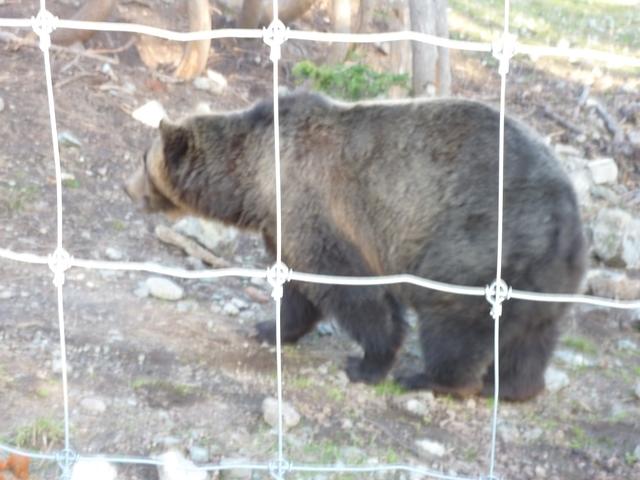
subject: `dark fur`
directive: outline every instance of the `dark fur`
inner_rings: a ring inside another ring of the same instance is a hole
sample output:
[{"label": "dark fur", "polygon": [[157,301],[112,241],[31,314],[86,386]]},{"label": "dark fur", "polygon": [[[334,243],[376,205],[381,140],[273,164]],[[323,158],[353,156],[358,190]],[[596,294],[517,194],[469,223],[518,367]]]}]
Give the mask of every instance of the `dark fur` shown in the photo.
[{"label": "dark fur", "polygon": [[[280,97],[283,230],[283,261],[296,271],[355,276],[410,273],[438,281],[477,286],[489,285],[495,277],[498,179],[498,112],[482,104],[463,100],[446,100],[341,104],[311,93]],[[403,305],[411,306],[418,312],[425,367],[420,373],[398,377],[403,386],[456,394],[493,393],[493,322],[486,299],[449,295],[411,286],[346,287],[288,282],[284,287],[282,339],[292,343],[308,332],[321,317],[331,313],[364,349],[364,359],[349,359],[346,372],[353,381],[378,382],[388,373],[405,334]],[[268,246],[273,250],[276,227],[272,106],[268,100],[244,111],[190,118],[178,126],[162,125],[161,135],[165,180],[174,190],[174,203],[208,217],[263,232]],[[585,266],[582,230],[573,188],[547,146],[521,124],[507,117],[505,129],[505,189],[503,277],[512,288],[534,291],[572,293],[579,287]],[[557,322],[566,308],[562,305],[511,300],[505,303],[501,323],[500,355],[501,397],[518,401],[532,397],[544,387],[544,372],[557,339]],[[259,325],[261,337],[274,340],[274,327]]]}]

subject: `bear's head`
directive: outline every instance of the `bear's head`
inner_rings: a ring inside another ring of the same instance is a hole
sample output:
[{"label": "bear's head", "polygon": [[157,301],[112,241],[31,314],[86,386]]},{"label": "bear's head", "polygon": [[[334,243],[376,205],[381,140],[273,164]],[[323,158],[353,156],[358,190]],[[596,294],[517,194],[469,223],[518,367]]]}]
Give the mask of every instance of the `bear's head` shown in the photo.
[{"label": "bear's head", "polygon": [[178,162],[186,153],[189,147],[189,132],[181,126],[162,120],[159,126],[159,133],[145,153],[141,163],[137,169],[124,185],[125,191],[134,202],[140,205],[148,212],[161,212],[172,218],[177,218],[188,214],[190,210],[180,198],[169,177],[169,162]]}]

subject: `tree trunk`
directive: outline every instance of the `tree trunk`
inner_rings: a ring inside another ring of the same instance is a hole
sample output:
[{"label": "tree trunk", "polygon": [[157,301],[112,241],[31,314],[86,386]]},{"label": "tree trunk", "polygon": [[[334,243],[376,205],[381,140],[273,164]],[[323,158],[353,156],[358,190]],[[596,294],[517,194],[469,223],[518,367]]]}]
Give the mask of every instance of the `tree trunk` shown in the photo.
[{"label": "tree trunk", "polygon": [[[414,96],[422,96],[431,94],[435,92],[436,74],[437,50],[435,46],[415,41],[412,44],[412,88]],[[413,31],[434,35],[436,34],[435,10],[435,0],[409,0],[411,26]]]},{"label": "tree trunk", "polygon": [[[298,18],[308,11],[315,2],[317,0],[280,0],[278,16],[281,21],[286,24]],[[262,25],[267,25],[271,22],[273,17],[272,6],[272,0],[264,1],[262,17],[259,23]]]},{"label": "tree trunk", "polygon": [[375,0],[360,0],[358,10],[358,22],[356,31],[360,33],[367,33],[370,29],[373,18],[374,7],[375,5]]},{"label": "tree trunk", "polygon": [[[349,33],[351,30],[351,0],[332,0],[332,15],[333,32],[340,33]],[[343,63],[351,44],[341,42],[331,43],[330,51],[328,55],[328,63],[333,64]]]},{"label": "tree trunk", "polygon": [[[73,15],[72,19],[82,21],[92,21],[96,22],[105,20],[109,17],[116,0],[87,0],[77,12]],[[89,30],[56,29],[51,35],[51,39],[54,44],[63,45],[69,45],[78,42],[82,42],[90,38],[96,32]]]},{"label": "tree trunk", "polygon": [[[178,78],[187,79],[193,78],[203,72],[206,67],[210,48],[210,39],[189,42],[186,47],[182,58],[174,73]],[[211,18],[208,0],[189,0],[188,7],[190,26],[190,31],[200,31],[211,30]]]},{"label": "tree trunk", "polygon": [[[438,47],[438,53],[437,90],[439,96],[447,96],[451,94],[451,75],[449,49],[442,47]],[[435,13],[436,29],[437,36],[449,38],[447,7],[447,0],[436,0],[436,9]]]},{"label": "tree trunk", "polygon": [[[414,96],[431,95],[437,92],[440,95],[449,95],[451,91],[451,76],[449,54],[448,48],[436,47],[418,42],[412,42],[412,65],[413,69],[412,86]],[[411,23],[411,27],[414,31],[448,38],[447,0],[409,0]]]},{"label": "tree trunk", "polygon": [[[259,26],[263,9],[263,0],[244,0],[242,7],[238,24],[240,28],[256,28]],[[272,2],[268,2],[270,7]]]}]

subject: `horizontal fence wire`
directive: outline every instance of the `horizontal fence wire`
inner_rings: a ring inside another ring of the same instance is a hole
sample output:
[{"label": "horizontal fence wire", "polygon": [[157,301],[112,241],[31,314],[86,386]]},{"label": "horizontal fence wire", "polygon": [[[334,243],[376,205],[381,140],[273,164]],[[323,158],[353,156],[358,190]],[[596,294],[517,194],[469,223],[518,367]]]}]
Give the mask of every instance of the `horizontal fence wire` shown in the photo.
[{"label": "horizontal fence wire", "polygon": [[[349,277],[291,271],[281,263],[281,227],[277,92],[280,46],[287,40],[326,42],[369,43],[396,41],[415,41],[447,48],[492,54],[500,59],[501,87],[501,125],[505,116],[504,91],[509,62],[512,55],[523,54],[533,57],[560,57],[608,63],[612,66],[640,67],[640,58],[618,55],[595,50],[531,45],[517,42],[508,32],[509,0],[505,1],[504,34],[493,43],[460,41],[409,31],[359,34],[315,32],[287,29],[278,19],[277,1],[273,2],[273,21],[268,29],[221,29],[197,32],[180,32],[136,24],[112,22],[93,22],[59,19],[47,12],[45,2],[41,0],[39,16],[28,19],[0,18],[0,27],[33,29],[38,34],[45,59],[45,67],[56,170],[58,234],[57,239],[58,247],[53,255],[43,256],[0,248],[0,257],[13,261],[47,266],[53,271],[58,297],[61,355],[66,363],[62,286],[65,271],[72,268],[145,272],[187,279],[233,277],[265,278],[273,287],[276,306],[276,326],[280,327],[280,300],[282,284],[287,281],[294,281],[354,286],[406,284],[458,295],[485,296],[495,308],[504,300],[515,299],[543,302],[579,303],[618,309],[640,309],[640,300],[623,301],[584,295],[520,291],[505,286],[504,297],[500,297],[500,281],[501,259],[498,253],[497,276],[492,285],[483,287],[454,285],[407,274],[366,277]],[[49,58],[50,34],[55,28],[136,33],[182,42],[233,37],[263,39],[270,47],[274,70],[274,114],[277,212],[277,264],[267,269],[243,268],[226,268],[194,271],[144,262],[121,262],[75,259],[62,249],[61,195],[62,190],[58,150]],[[281,479],[286,472],[317,473],[365,473],[403,471],[443,480],[470,480],[478,478],[447,474],[409,465],[305,465],[286,462],[283,453],[281,352],[278,340],[277,357],[279,422],[278,427],[278,453],[276,462],[197,466],[191,470],[214,471],[233,469],[267,470],[273,478]],[[62,470],[62,478],[69,478],[74,461],[99,459],[114,463],[164,466],[163,460],[142,457],[100,455],[96,456],[76,455],[70,448],[65,362],[63,372],[65,419],[65,449],[57,454],[47,454],[20,449],[0,444],[0,450],[44,461],[56,461]],[[491,454],[488,478],[494,478],[495,450],[495,434],[497,422],[497,404],[496,400],[492,422]],[[497,349],[499,308],[494,316],[496,322],[495,345]],[[503,142],[501,137],[500,179],[502,182]]]},{"label": "horizontal fence wire", "polygon": [[[486,296],[487,286],[467,286],[441,282],[410,274],[401,274],[378,276],[345,276],[300,272],[288,269],[285,280],[299,282],[348,286],[366,286],[407,284],[452,294],[471,296]],[[228,277],[237,277],[267,279],[270,275],[270,269],[247,268],[241,267],[193,270],[166,266],[150,262],[129,262],[70,258],[70,268],[80,268],[90,270],[110,270],[149,273],[184,279],[210,279]],[[510,288],[508,298],[536,302],[555,303],[572,303],[624,310],[640,309],[640,300],[619,300],[603,297],[579,294],[551,293],[527,291]],[[11,261],[48,266],[49,257],[28,253],[19,253],[8,249],[0,248],[0,257]]]}]

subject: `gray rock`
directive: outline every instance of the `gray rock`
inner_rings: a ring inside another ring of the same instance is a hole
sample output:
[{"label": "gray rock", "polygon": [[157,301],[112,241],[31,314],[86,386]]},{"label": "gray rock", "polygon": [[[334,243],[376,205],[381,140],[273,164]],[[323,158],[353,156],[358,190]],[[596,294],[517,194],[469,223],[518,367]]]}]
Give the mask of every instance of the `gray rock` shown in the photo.
[{"label": "gray rock", "polygon": [[231,301],[232,304],[236,306],[239,310],[245,310],[249,308],[250,304],[246,301],[240,298],[236,297],[234,297]]},{"label": "gray rock", "polygon": [[431,456],[438,457],[442,457],[446,452],[445,446],[442,443],[428,439],[418,439],[415,443],[418,448],[423,452]]},{"label": "gray rock", "polygon": [[5,108],[5,103],[1,96],[0,98],[0,112],[2,112]]},{"label": "gray rock", "polygon": [[[277,428],[278,422],[278,403],[276,399],[272,397],[266,397],[262,404],[262,409],[263,417],[266,423],[275,428]],[[283,402],[282,407],[283,423],[283,427],[285,430],[293,427],[299,424],[301,418],[299,413],[287,402]]]},{"label": "gray rock", "polygon": [[243,458],[222,458],[219,465],[224,468],[220,470],[220,480],[252,480],[252,470],[248,468],[232,468],[237,465],[244,465],[252,463],[248,460]]},{"label": "gray rock", "polygon": [[593,225],[593,245],[596,255],[607,264],[611,266],[626,266],[622,258],[623,252],[622,239],[627,226],[632,220],[631,214],[619,209],[603,209],[598,214]]},{"label": "gray rock", "polygon": [[596,185],[607,184],[612,184],[617,181],[618,173],[618,168],[614,159],[610,158],[600,158],[588,162],[588,167],[592,177],[593,181]]},{"label": "gray rock", "polygon": [[81,400],[80,404],[82,408],[92,413],[99,414],[105,412],[107,407],[104,401],[98,398],[92,397],[88,397]]},{"label": "gray rock", "polygon": [[567,387],[570,383],[568,375],[564,371],[557,369],[553,367],[548,367],[545,373],[545,382],[547,390],[553,393],[557,392]]},{"label": "gray rock", "polygon": [[633,454],[634,455],[636,459],[640,460],[640,444],[638,444],[635,448]]},{"label": "gray rock", "polygon": [[577,367],[591,366],[595,365],[595,361],[587,357],[581,353],[568,350],[561,349],[556,351],[554,355],[557,359],[570,366]]},{"label": "gray rock", "polygon": [[12,298],[16,296],[15,292],[13,292],[10,290],[4,290],[0,292],[0,300],[7,300]]},{"label": "gray rock", "polygon": [[110,464],[106,459],[100,458],[79,458],[73,465],[71,476],[71,480],[85,480],[89,479],[94,480],[116,480],[118,473],[114,465]]},{"label": "gray rock", "polygon": [[192,238],[208,249],[220,255],[231,255],[238,235],[238,229],[225,225],[220,222],[206,220],[193,217],[185,217],[172,226],[173,229],[177,232]]},{"label": "gray rock", "polygon": [[115,248],[111,247],[109,247],[105,249],[105,253],[108,259],[115,261],[117,261],[122,260],[123,256],[122,252],[121,252]]},{"label": "gray rock", "polygon": [[596,269],[588,272],[587,277],[587,285],[588,289],[593,295],[610,298],[625,300],[631,300],[640,298],[640,279],[633,279],[628,277],[624,272],[602,269]]},{"label": "gray rock", "polygon": [[192,461],[199,464],[206,464],[209,460],[209,454],[208,449],[200,446],[193,445],[189,449],[189,455]]},{"label": "gray rock", "polygon": [[627,268],[636,269],[640,268],[640,219],[636,218],[629,222],[626,226],[622,239],[622,258]]},{"label": "gray rock", "polygon": [[[639,399],[640,399],[640,382],[637,382],[635,386],[634,392],[636,397]],[[640,459],[640,455],[638,458]]]},{"label": "gray rock", "polygon": [[544,433],[542,429],[537,427],[534,427],[534,428],[527,430],[523,433],[523,438],[528,442],[534,442],[541,438],[543,434]]},{"label": "gray rock", "polygon": [[591,203],[591,193],[592,181],[589,172],[585,169],[570,172],[568,175],[574,187],[578,200],[581,205],[585,205]]},{"label": "gray rock", "polygon": [[227,82],[224,76],[219,73],[212,70],[207,70],[207,77],[197,77],[193,82],[194,87],[197,89],[211,92],[215,94],[222,94],[227,86]]},{"label": "gray rock", "polygon": [[151,295],[157,298],[170,301],[176,301],[184,297],[184,289],[174,282],[164,277],[151,277],[146,280],[146,285],[148,288]]},{"label": "gray rock", "polygon": [[171,450],[157,457],[157,459],[163,461],[162,465],[158,466],[159,476],[159,480],[207,480],[207,472],[205,471],[195,470],[196,466],[193,462],[185,458],[183,454],[175,450]]},{"label": "gray rock", "polygon": [[638,350],[638,346],[634,341],[624,338],[626,339],[622,339],[618,340],[617,344],[617,348],[620,350],[633,352],[637,350]]},{"label": "gray rock", "polygon": [[227,302],[222,309],[222,313],[229,316],[238,316],[240,312],[240,310],[237,306],[230,302]]}]

